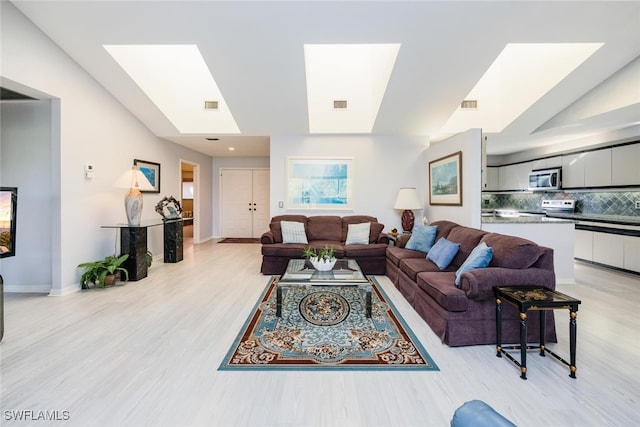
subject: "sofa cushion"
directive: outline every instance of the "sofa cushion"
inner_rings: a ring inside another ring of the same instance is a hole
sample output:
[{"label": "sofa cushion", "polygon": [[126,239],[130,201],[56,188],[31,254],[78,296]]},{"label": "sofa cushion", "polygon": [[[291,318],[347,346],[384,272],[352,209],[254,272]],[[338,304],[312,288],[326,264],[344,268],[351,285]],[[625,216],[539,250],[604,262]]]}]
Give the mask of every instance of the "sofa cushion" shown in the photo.
[{"label": "sofa cushion", "polygon": [[439,227],[438,228],[436,236],[436,241],[443,237],[447,238],[449,234],[452,229],[459,226],[458,224],[450,221],[444,220],[440,221],[435,221],[432,223],[430,225]]},{"label": "sofa cushion", "polygon": [[493,256],[493,249],[487,246],[485,242],[481,242],[474,248],[469,256],[456,272],[455,285],[459,287],[462,274],[467,271],[479,268],[484,268],[488,266]]},{"label": "sofa cushion", "polygon": [[341,241],[346,241],[348,233],[348,228],[349,224],[358,224],[366,222],[370,222],[370,227],[369,242],[372,243],[377,241],[384,228],[384,224],[377,223],[377,218],[375,217],[363,215],[352,215],[342,217],[342,237]]},{"label": "sofa cushion", "polygon": [[310,216],[307,220],[307,237],[309,241],[318,240],[322,240],[338,242],[342,242],[342,219],[338,216]]},{"label": "sofa cushion", "polygon": [[348,224],[348,231],[345,243],[347,245],[365,245],[369,243],[369,238],[371,222],[367,222],[366,223],[354,224]]},{"label": "sofa cushion", "polygon": [[447,268],[460,249],[460,243],[455,243],[450,241],[445,238],[440,238],[429,251],[427,255],[427,258],[437,265],[440,270],[443,270]]},{"label": "sofa cushion", "polygon": [[423,256],[419,258],[408,258],[401,261],[399,265],[400,270],[405,274],[413,281],[415,282],[418,274],[422,272],[440,272],[439,268],[432,262]]},{"label": "sofa cushion", "polygon": [[286,221],[281,221],[280,223],[282,235],[282,242],[286,244],[291,243],[295,243],[308,244],[307,236],[306,236],[304,224],[302,222]]},{"label": "sofa cushion", "polygon": [[290,221],[301,222],[306,225],[307,221],[307,217],[303,215],[282,215],[273,217],[270,223],[270,229],[273,235],[275,243],[282,243],[282,235],[280,223],[282,221]]},{"label": "sofa cushion", "polygon": [[489,265],[493,267],[500,267],[518,269],[530,268],[540,257],[543,253],[544,249],[533,242],[523,238],[495,233],[489,233],[481,239],[488,245],[493,248],[493,257]]},{"label": "sofa cushion", "polygon": [[418,274],[416,282],[419,288],[421,289],[434,299],[438,304],[448,311],[458,312],[467,310],[468,306],[468,299],[464,291],[456,287],[454,283],[455,277],[455,272],[424,272]]},{"label": "sofa cushion", "polygon": [[351,258],[374,257],[385,257],[386,251],[388,245],[383,243],[373,243],[375,244],[353,245],[345,245],[344,248],[345,258]]},{"label": "sofa cushion", "polygon": [[390,246],[386,248],[386,255],[388,260],[394,265],[399,266],[401,260],[414,258],[424,259],[425,257],[424,253],[394,246]]},{"label": "sofa cushion", "polygon": [[413,228],[411,236],[405,246],[406,249],[416,250],[422,252],[426,254],[431,248],[434,244],[437,231],[437,226],[427,226],[417,225]]},{"label": "sofa cushion", "polygon": [[277,243],[272,244],[262,245],[261,253],[265,256],[277,257],[292,258],[292,259],[299,258],[303,258],[303,252],[306,246],[307,245],[301,244],[295,244]]},{"label": "sofa cushion", "polygon": [[456,243],[460,243],[460,249],[452,261],[451,266],[454,270],[461,266],[468,257],[473,249],[478,245],[482,238],[487,232],[479,229],[463,226],[459,226],[451,229],[447,239]]}]

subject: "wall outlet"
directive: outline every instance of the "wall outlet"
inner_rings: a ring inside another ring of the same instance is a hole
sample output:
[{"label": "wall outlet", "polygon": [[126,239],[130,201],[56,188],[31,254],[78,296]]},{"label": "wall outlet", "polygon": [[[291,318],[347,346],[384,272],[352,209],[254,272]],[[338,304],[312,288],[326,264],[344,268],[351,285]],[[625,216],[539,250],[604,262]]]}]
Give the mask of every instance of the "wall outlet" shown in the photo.
[{"label": "wall outlet", "polygon": [[278,206],[279,204],[279,208],[283,208],[284,206],[284,205],[283,201],[279,201]]},{"label": "wall outlet", "polygon": [[635,209],[640,209],[640,200],[636,200],[635,203]]}]

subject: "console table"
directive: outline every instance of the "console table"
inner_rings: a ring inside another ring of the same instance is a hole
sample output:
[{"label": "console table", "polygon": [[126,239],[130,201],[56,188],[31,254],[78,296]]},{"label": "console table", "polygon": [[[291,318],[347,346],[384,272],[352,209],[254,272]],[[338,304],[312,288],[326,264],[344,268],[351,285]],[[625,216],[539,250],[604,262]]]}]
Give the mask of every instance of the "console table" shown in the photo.
[{"label": "console table", "polygon": [[123,268],[127,270],[130,281],[136,281],[147,277],[148,271],[146,255],[148,250],[147,243],[147,228],[156,226],[163,225],[164,230],[164,263],[171,263],[180,262],[183,258],[183,223],[182,219],[172,219],[168,220],[160,220],[142,224],[138,226],[130,226],[126,224],[105,225],[100,228],[116,228],[120,230],[120,246],[121,254],[130,254],[123,264]]}]

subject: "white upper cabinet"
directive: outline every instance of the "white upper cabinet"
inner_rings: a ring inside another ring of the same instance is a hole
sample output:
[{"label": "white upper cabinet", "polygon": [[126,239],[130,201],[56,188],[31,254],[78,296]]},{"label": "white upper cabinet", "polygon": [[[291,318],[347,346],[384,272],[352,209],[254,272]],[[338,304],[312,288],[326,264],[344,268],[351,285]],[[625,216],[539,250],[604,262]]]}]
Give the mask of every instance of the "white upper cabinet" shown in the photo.
[{"label": "white upper cabinet", "polygon": [[640,143],[636,144],[616,147],[612,148],[612,185],[635,185],[640,186]]},{"label": "white upper cabinet", "polygon": [[524,162],[526,163],[513,164],[500,167],[498,173],[498,188],[503,191],[518,190],[524,190],[528,189],[528,177],[531,170],[531,162]]},{"label": "white upper cabinet", "polygon": [[612,150],[610,149],[605,149],[587,152],[584,157],[584,171],[585,181],[584,185],[587,187],[611,186],[612,180]]},{"label": "white upper cabinet", "polygon": [[579,188],[585,186],[585,166],[584,157],[586,153],[580,153],[576,154],[570,154],[562,157],[562,186],[565,188]]},{"label": "white upper cabinet", "polygon": [[485,170],[486,175],[485,186],[484,191],[499,191],[499,169],[501,168],[495,167],[487,167]]}]

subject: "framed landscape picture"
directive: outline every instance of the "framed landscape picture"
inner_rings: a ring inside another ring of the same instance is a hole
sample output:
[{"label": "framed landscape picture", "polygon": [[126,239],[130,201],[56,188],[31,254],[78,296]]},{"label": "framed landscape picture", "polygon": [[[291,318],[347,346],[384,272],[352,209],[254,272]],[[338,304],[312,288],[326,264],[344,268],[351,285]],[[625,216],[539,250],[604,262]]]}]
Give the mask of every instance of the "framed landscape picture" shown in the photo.
[{"label": "framed landscape picture", "polygon": [[154,188],[153,190],[143,191],[141,192],[152,193],[160,193],[160,165],[161,164],[138,159],[134,159],[134,163],[138,168],[145,176],[149,181]]},{"label": "framed landscape picture", "polygon": [[353,209],[353,158],[294,158],[287,158],[287,209],[329,209],[334,210]]},{"label": "framed landscape picture", "polygon": [[433,161],[429,162],[429,205],[445,205],[462,206],[462,152],[458,152]]}]

